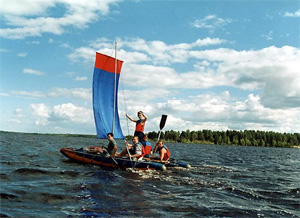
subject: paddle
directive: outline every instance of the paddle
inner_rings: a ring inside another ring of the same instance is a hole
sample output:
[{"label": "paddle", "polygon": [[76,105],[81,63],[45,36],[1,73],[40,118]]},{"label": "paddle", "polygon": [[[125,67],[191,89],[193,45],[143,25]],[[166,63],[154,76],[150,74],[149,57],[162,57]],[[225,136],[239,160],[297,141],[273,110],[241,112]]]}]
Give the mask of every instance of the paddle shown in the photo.
[{"label": "paddle", "polygon": [[116,164],[118,165],[118,163],[115,159],[114,157],[110,156],[111,158],[115,163]]},{"label": "paddle", "polygon": [[160,126],[159,124],[160,129],[158,139],[157,141],[159,141],[162,129],[164,128],[166,121],[167,117],[168,116],[163,114],[160,121]]},{"label": "paddle", "polygon": [[[113,158],[115,157],[109,156],[115,163],[116,164],[118,165],[118,162]],[[102,148],[108,155],[109,153],[105,147],[103,145]]]},{"label": "paddle", "polygon": [[[162,114],[162,115],[159,126],[160,128],[158,137],[157,142],[159,141],[160,140],[161,132],[165,125],[167,119],[167,115]],[[154,150],[156,149],[157,143],[156,144],[156,145],[154,149],[153,152],[157,150]],[[160,162],[161,161],[157,161],[153,160],[156,162]]]},{"label": "paddle", "polygon": [[124,139],[124,142],[127,150],[128,156],[129,154],[130,161],[132,161],[130,153],[127,145],[128,145],[128,143],[126,139]]},{"label": "paddle", "polygon": [[118,162],[113,158],[115,157],[111,157],[111,158],[115,163],[116,164],[118,165]]}]

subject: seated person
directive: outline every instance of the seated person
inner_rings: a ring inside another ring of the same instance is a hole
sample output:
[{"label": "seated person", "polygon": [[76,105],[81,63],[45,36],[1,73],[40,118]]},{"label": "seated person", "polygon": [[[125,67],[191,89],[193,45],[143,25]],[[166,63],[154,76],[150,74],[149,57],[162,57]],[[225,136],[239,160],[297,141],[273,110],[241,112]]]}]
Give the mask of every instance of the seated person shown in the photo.
[{"label": "seated person", "polygon": [[[133,143],[131,144],[125,143],[127,147],[127,148],[124,149],[120,154],[116,154],[116,156],[121,157],[126,155],[128,157],[134,157],[138,158],[142,156],[142,145],[139,141],[139,140],[138,136],[134,136],[132,140]],[[129,155],[128,153],[129,150]]]},{"label": "seated person", "polygon": [[148,141],[148,139],[147,135],[144,135],[143,138],[142,144],[144,149],[144,153],[143,151],[144,157],[149,158],[151,153],[152,147],[152,145],[150,141]]},{"label": "seated person", "polygon": [[117,150],[118,149],[117,144],[113,137],[113,133],[108,133],[107,136],[109,142],[107,148],[102,146],[103,147],[98,147],[94,146],[90,147],[90,149],[85,148],[86,151],[90,153],[94,153],[107,154],[107,156],[114,157],[115,157]]},{"label": "seated person", "polygon": [[158,141],[153,150],[153,153],[159,152],[159,158],[155,157],[151,157],[151,161],[152,161],[156,159],[157,159],[161,162],[168,162],[168,161],[170,158],[170,153],[169,149],[165,146],[163,142],[161,141],[162,140]]},{"label": "seated person", "polygon": [[109,142],[107,148],[105,148],[110,155],[110,157],[115,157],[117,150],[118,149],[117,144],[113,137],[113,133],[108,133],[107,135]]}]

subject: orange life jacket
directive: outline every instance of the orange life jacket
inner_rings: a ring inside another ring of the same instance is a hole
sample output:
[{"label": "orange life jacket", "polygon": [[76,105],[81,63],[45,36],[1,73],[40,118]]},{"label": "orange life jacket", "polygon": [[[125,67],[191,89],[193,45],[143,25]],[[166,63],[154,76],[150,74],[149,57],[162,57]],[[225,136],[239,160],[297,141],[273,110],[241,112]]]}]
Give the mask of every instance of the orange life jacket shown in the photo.
[{"label": "orange life jacket", "polygon": [[149,156],[151,153],[152,147],[150,142],[146,141],[145,144],[144,144],[140,147],[142,147],[142,155],[141,155],[136,158],[140,158],[146,156],[144,155],[149,155],[145,157],[149,157]]},{"label": "orange life jacket", "polygon": [[144,132],[145,125],[146,124],[141,121],[144,121],[140,119],[140,121],[139,119],[136,123],[136,127],[135,131],[140,132]]},{"label": "orange life jacket", "polygon": [[151,153],[152,147],[150,142],[149,141],[145,141],[142,143],[145,151],[145,155],[150,155]]},{"label": "orange life jacket", "polygon": [[165,148],[167,152],[164,154],[163,160],[169,160],[170,156],[170,152],[168,148],[164,145],[162,146],[164,147],[159,148],[158,151],[161,152],[161,149]]}]

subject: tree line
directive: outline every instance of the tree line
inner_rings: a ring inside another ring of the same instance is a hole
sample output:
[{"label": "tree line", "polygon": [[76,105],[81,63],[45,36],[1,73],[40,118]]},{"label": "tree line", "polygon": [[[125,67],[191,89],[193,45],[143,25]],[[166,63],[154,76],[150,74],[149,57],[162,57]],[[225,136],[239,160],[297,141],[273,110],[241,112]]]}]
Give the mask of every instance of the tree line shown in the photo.
[{"label": "tree line", "polygon": [[[160,139],[170,142],[189,143],[211,144],[228,145],[254,146],[271,147],[287,147],[300,146],[300,133],[281,133],[269,131],[270,132],[265,131],[251,130],[237,131],[233,130],[221,131],[203,130],[199,131],[192,131],[188,130],[184,131],[177,131],[172,130],[168,131],[162,132],[161,133]],[[148,138],[151,140],[156,141],[158,137],[158,133],[153,131],[148,133]]]},{"label": "tree line", "polygon": [[[296,146],[300,147],[300,133],[280,133],[271,131],[267,132],[266,131],[250,130],[238,131],[234,130],[220,131],[205,130],[197,131],[192,131],[188,130],[184,131],[177,131],[171,130],[169,131],[161,132],[160,139],[170,142],[189,143],[209,144],[230,145],[252,146],[273,147],[292,147]],[[74,134],[45,134],[48,135],[56,135],[77,137],[92,138],[98,137],[96,135]],[[157,141],[158,136],[157,132],[151,131],[153,132],[148,132],[148,138],[153,141]],[[22,134],[45,135],[44,133],[19,133]],[[131,135],[125,136],[128,140],[133,139]],[[15,133],[13,132],[0,131],[0,133]]]}]

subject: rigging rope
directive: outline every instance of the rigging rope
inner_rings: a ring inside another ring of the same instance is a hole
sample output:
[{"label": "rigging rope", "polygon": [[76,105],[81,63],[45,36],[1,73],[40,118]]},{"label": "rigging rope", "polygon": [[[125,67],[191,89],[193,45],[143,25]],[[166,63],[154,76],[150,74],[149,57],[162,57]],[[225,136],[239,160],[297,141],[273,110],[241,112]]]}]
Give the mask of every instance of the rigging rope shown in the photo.
[{"label": "rigging rope", "polygon": [[[127,110],[126,99],[124,89],[122,76],[120,73],[120,81],[122,89],[123,98],[124,102],[125,114],[127,114]],[[133,168],[135,168],[134,164],[132,162],[131,154],[130,154],[127,144],[128,143],[126,139],[126,138],[125,136],[124,140],[127,151],[128,154]],[[131,134],[130,133],[129,127],[129,123],[127,118],[126,116],[126,120],[128,133],[127,135]]]},{"label": "rigging rope", "polygon": [[[125,114],[127,114],[127,110],[126,99],[124,90],[123,81],[122,77],[124,77],[120,75],[120,79],[122,90],[124,104],[125,110]],[[128,118],[126,118],[127,128],[128,134],[126,135],[130,135],[130,131],[129,126]]]},{"label": "rigging rope", "polygon": [[117,89],[116,85],[117,75],[117,41],[115,41],[115,69],[114,84],[114,93],[113,91],[114,96],[114,100],[113,115],[112,131],[113,134],[114,132],[115,119],[116,105],[117,100],[116,97],[116,93]]}]

